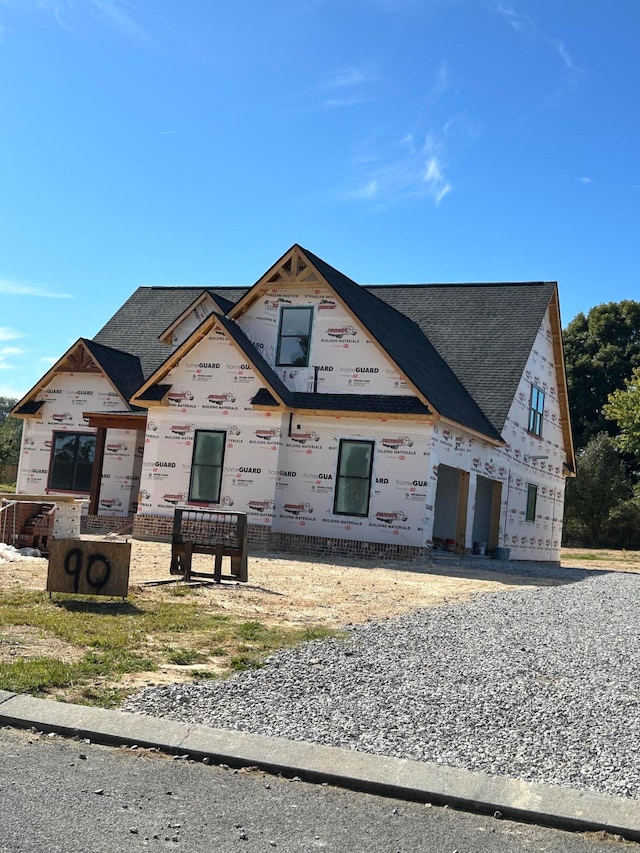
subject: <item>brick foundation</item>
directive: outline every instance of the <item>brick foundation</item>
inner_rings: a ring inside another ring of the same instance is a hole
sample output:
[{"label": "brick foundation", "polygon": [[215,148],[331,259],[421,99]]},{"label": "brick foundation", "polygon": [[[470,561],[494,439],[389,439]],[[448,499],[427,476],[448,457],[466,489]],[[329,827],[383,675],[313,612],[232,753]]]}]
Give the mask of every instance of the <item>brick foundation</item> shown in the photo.
[{"label": "brick foundation", "polygon": [[81,517],[80,529],[83,534],[106,534],[125,525],[127,521],[131,522],[134,517],[113,516],[103,515],[89,515]]},{"label": "brick foundation", "polygon": [[[254,525],[248,524],[248,541],[250,549],[269,550],[306,556],[340,556],[355,559],[377,559],[383,557],[388,559],[407,561],[427,556],[430,550],[426,547],[419,547],[351,540],[339,538],[273,532],[267,525]],[[133,537],[140,540],[161,541],[171,541],[173,525],[173,517],[135,515],[134,520]]]}]

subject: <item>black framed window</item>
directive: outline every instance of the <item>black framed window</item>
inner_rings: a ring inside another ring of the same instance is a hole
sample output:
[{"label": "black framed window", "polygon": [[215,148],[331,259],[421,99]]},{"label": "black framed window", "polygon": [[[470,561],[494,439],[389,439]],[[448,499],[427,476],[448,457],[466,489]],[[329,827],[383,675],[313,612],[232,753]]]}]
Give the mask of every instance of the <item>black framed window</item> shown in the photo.
[{"label": "black framed window", "polygon": [[276,362],[277,366],[308,366],[309,361],[311,329],[313,309],[309,307],[281,308],[280,323],[277,346]]},{"label": "black framed window", "polygon": [[545,399],[545,392],[536,386],[532,384],[531,392],[528,431],[537,436],[541,436],[542,429]]},{"label": "black framed window", "polygon": [[526,513],[525,520],[528,522],[535,522],[537,497],[537,485],[528,483]]},{"label": "black framed window", "polygon": [[334,503],[334,514],[358,516],[364,517],[368,516],[369,508],[372,473],[374,442],[348,439],[342,439],[340,442]]},{"label": "black framed window", "polygon": [[51,460],[48,486],[50,490],[84,493],[90,493],[92,474],[96,445],[96,435],[91,433],[54,432],[52,438]]},{"label": "black framed window", "polygon": [[226,431],[195,430],[194,444],[189,492],[189,500],[194,501],[212,503],[219,503],[221,490],[226,440]]}]

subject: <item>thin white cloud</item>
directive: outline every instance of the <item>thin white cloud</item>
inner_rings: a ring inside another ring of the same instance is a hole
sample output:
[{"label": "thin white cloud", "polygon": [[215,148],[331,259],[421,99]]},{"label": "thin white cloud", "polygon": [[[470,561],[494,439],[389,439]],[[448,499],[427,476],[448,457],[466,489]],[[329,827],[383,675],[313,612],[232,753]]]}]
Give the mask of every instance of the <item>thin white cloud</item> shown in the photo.
[{"label": "thin white cloud", "polygon": [[20,347],[10,346],[6,346],[4,347],[0,347],[0,357],[4,357],[14,355],[19,355],[23,354],[27,351]]},{"label": "thin white cloud", "polygon": [[58,357],[50,356],[41,356],[38,361],[47,366],[50,366],[54,364],[59,360],[59,355]]},{"label": "thin white cloud", "polygon": [[333,109],[346,108],[360,104],[368,103],[373,99],[359,96],[353,96],[355,97],[343,98],[330,98],[324,100],[322,106],[328,109]]},{"label": "thin white cloud", "polygon": [[49,291],[45,288],[38,286],[27,285],[4,280],[0,280],[0,293],[11,295],[24,296],[33,296],[45,298],[65,299],[69,298],[73,298],[72,294],[58,293]]},{"label": "thin white cloud", "polygon": [[496,5],[496,12],[501,15],[514,30],[518,32],[535,29],[535,25],[530,17],[519,13],[513,6],[503,4],[499,2]]},{"label": "thin white cloud", "polygon": [[557,41],[556,44],[557,51],[562,60],[569,71],[578,71],[580,70],[569,53],[563,41]]},{"label": "thin white cloud", "polygon": [[551,49],[559,59],[564,69],[564,78],[558,89],[545,99],[543,106],[549,106],[555,103],[571,90],[575,89],[584,73],[582,69],[574,59],[565,42],[561,39],[543,30],[531,16],[522,13],[512,4],[507,5],[499,0],[494,0],[494,9],[509,25],[512,29],[526,37],[531,41],[545,45],[547,49]]},{"label": "thin white cloud", "polygon": [[144,41],[148,40],[148,36],[144,29],[134,20],[127,10],[131,9],[131,5],[125,0],[90,0],[91,4],[102,13],[107,20],[124,34],[130,37]]},{"label": "thin white cloud", "polygon": [[378,185],[376,180],[372,180],[365,185],[359,188],[345,192],[343,196],[353,199],[372,199],[376,197],[378,190]]},{"label": "thin white cloud", "polygon": [[422,145],[417,145],[413,133],[408,133],[387,151],[382,151],[367,159],[359,158],[357,165],[359,173],[354,177],[352,186],[338,193],[341,198],[353,201],[375,202],[376,206],[385,206],[406,199],[431,199],[437,206],[452,190],[452,185],[447,177],[442,146],[433,134],[429,134]]},{"label": "thin white cloud", "polygon": [[339,72],[324,82],[321,87],[326,90],[349,88],[368,82],[373,82],[371,78],[366,75],[359,67],[352,66],[340,72]]},{"label": "thin white cloud", "polygon": [[356,66],[351,66],[330,76],[319,84],[317,91],[322,97],[320,107],[324,109],[332,109],[349,107],[369,102],[374,99],[370,93],[370,84],[376,82],[375,77]]},{"label": "thin white cloud", "polygon": [[97,13],[109,25],[115,28],[128,37],[142,41],[149,41],[148,32],[134,19],[132,12],[133,6],[126,0],[0,0],[0,5],[7,7],[23,9],[34,9],[53,16],[59,25],[67,31],[72,31],[81,13],[85,10],[90,9]]},{"label": "thin white cloud", "polygon": [[592,179],[590,177],[582,176],[578,178],[578,182],[585,184],[590,184],[592,183]]},{"label": "thin white cloud", "polygon": [[27,390],[21,389],[14,385],[0,383],[0,396],[12,399],[21,400],[24,396]]},{"label": "thin white cloud", "polygon": [[429,94],[429,99],[432,104],[440,100],[446,92],[450,89],[451,85],[449,69],[446,62],[442,62],[438,67],[436,71],[436,78]]},{"label": "thin white cloud", "polygon": [[9,327],[4,327],[0,326],[0,341],[6,341],[13,340],[21,338],[28,337],[28,335],[24,333],[18,331]]}]

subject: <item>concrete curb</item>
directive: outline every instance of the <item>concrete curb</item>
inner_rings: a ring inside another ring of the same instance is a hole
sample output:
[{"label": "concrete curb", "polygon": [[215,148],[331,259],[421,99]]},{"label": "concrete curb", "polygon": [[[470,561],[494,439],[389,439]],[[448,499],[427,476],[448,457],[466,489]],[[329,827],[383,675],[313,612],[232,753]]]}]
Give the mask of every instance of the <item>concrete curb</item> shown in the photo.
[{"label": "concrete curb", "polygon": [[236,767],[255,766],[267,771],[365,792],[492,814],[498,810],[505,818],[576,831],[604,831],[640,842],[640,809],[637,801],[485,774],[423,762],[379,756],[332,747],[182,723],[125,712],[68,704],[0,691],[0,724],[87,738],[94,742],[106,744],[123,744],[153,747],[172,754],[187,754],[192,758],[210,758],[214,762]]}]

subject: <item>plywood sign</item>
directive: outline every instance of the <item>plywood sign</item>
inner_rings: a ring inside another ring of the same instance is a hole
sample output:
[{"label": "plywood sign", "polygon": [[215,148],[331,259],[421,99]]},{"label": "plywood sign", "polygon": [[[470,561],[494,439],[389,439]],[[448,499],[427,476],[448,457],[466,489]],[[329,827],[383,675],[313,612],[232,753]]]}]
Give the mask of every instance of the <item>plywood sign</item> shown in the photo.
[{"label": "plywood sign", "polygon": [[103,595],[123,598],[127,596],[131,550],[131,543],[86,541],[74,539],[56,539],[49,542],[49,563],[46,589],[50,592],[57,592],[84,595]]}]

